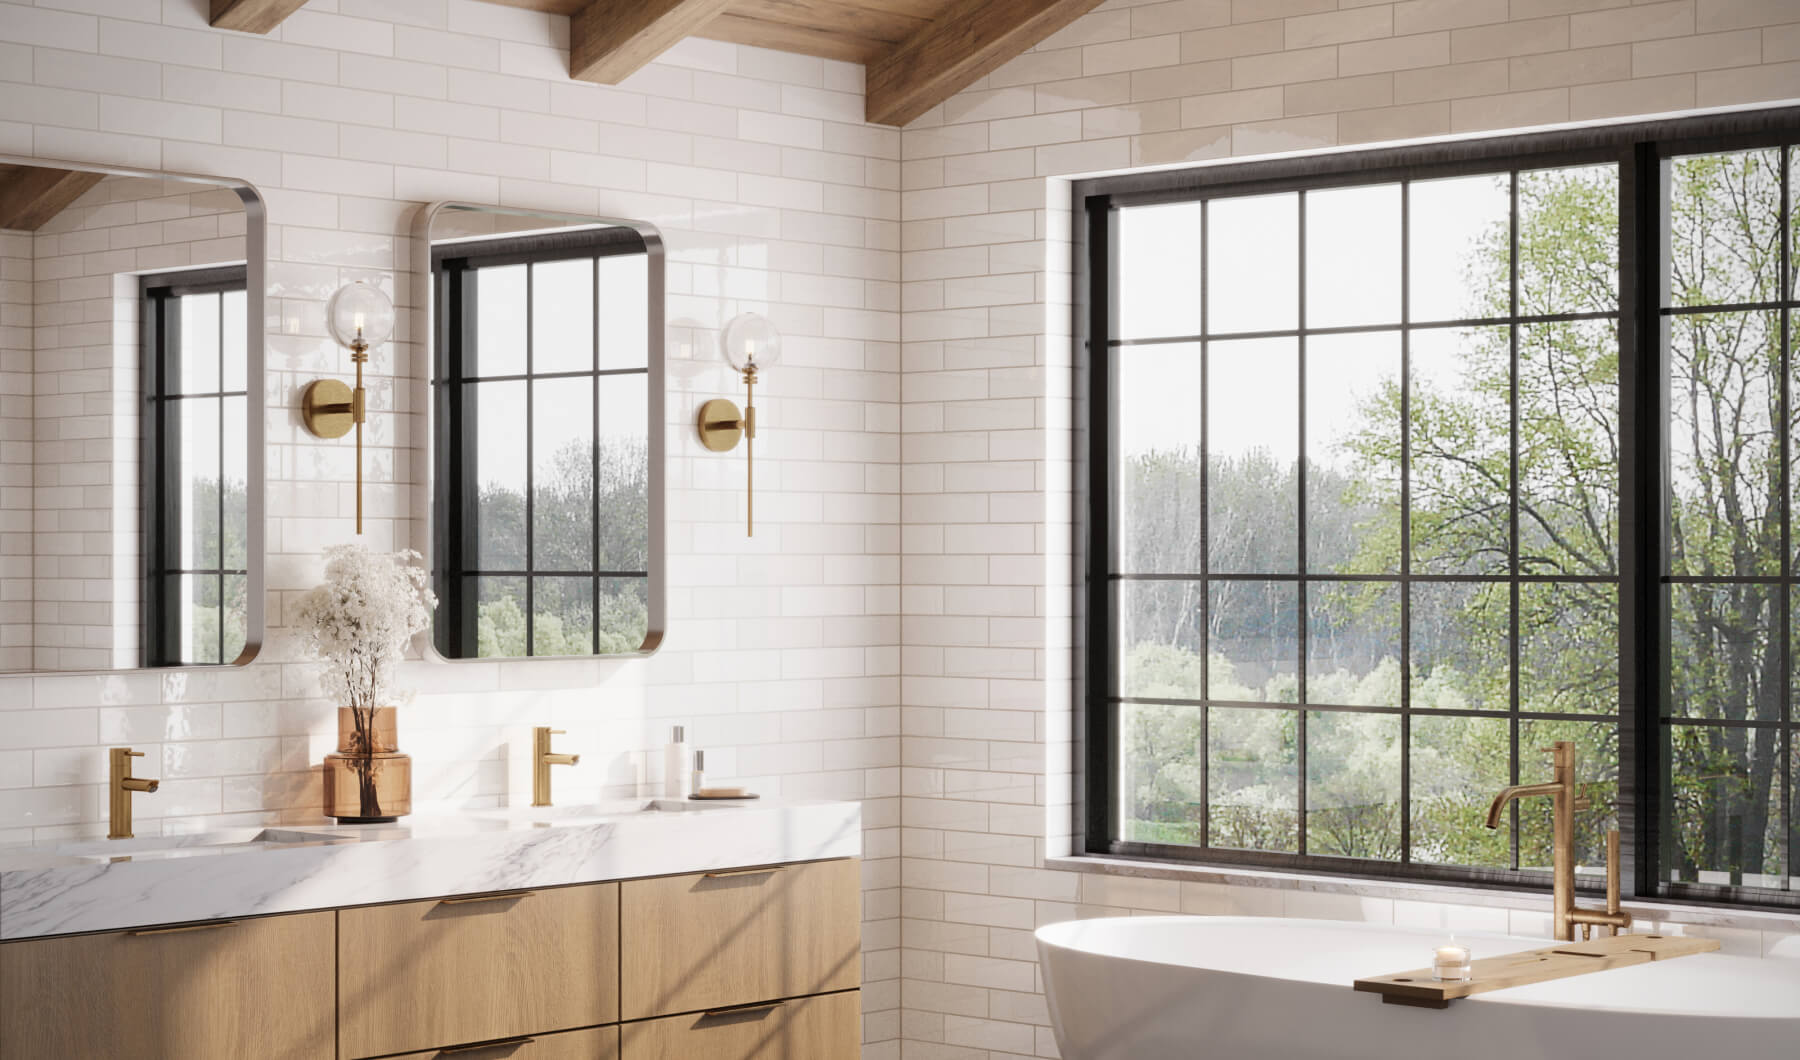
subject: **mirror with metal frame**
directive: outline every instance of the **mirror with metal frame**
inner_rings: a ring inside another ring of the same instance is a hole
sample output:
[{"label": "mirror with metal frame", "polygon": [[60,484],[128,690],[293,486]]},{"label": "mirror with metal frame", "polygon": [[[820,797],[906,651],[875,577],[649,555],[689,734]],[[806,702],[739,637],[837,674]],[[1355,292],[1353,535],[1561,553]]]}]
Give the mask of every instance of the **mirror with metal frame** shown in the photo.
[{"label": "mirror with metal frame", "polygon": [[255,190],[229,179],[0,156],[0,674],[245,664],[256,655],[263,637],[263,364],[264,212]]},{"label": "mirror with metal frame", "polygon": [[415,228],[414,261],[430,265],[417,273],[415,334],[428,337],[430,371],[419,406],[429,410],[430,475],[421,492],[425,550],[439,599],[432,644],[443,659],[643,655],[657,649],[663,626],[663,253],[656,231],[644,223],[439,202],[422,211]]}]

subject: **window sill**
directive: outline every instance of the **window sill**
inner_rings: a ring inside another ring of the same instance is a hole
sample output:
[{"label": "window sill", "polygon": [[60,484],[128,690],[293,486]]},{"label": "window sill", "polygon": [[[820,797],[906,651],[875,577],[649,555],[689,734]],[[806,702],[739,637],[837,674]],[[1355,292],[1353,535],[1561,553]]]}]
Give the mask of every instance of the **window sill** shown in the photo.
[{"label": "window sill", "polygon": [[[1521,910],[1548,914],[1551,903],[1547,893],[1405,881],[1378,880],[1244,868],[1179,864],[1094,855],[1077,855],[1045,858],[1045,868],[1053,870],[1254,888]],[[1641,921],[1771,932],[1800,932],[1800,911],[1784,912],[1655,901],[1625,901],[1622,907]]]}]

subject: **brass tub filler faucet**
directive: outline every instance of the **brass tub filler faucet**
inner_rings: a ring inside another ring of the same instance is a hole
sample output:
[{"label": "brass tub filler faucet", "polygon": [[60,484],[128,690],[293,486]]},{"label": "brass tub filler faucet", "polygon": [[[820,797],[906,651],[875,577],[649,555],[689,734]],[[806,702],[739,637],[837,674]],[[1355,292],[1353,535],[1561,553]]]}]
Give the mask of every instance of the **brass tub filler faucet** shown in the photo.
[{"label": "brass tub filler faucet", "polygon": [[1632,926],[1632,914],[1620,910],[1620,839],[1618,830],[1610,830],[1607,837],[1606,911],[1599,911],[1575,905],[1574,811],[1589,809],[1592,804],[1577,792],[1574,743],[1558,740],[1552,747],[1543,749],[1553,757],[1553,779],[1548,783],[1508,786],[1495,797],[1485,823],[1490,830],[1498,827],[1507,803],[1517,798],[1550,796],[1553,809],[1553,930],[1555,940],[1573,941],[1576,925],[1580,925],[1583,939],[1591,938],[1593,927],[1602,926],[1615,936]]},{"label": "brass tub filler faucet", "polygon": [[144,753],[125,747],[110,748],[110,814],[109,839],[133,839],[133,813],[132,792],[155,793],[160,783],[157,779],[139,778],[132,775],[132,758],[143,757]]}]

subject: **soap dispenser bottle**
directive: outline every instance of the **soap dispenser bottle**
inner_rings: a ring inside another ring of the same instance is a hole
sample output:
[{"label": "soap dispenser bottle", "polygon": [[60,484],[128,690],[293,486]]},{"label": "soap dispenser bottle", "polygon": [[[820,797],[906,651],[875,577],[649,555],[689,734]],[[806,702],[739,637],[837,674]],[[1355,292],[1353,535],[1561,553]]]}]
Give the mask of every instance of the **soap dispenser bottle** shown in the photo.
[{"label": "soap dispenser bottle", "polygon": [[685,740],[685,727],[678,725],[673,727],[671,740],[665,747],[664,778],[664,797],[672,799],[684,799],[691,794],[688,745]]}]

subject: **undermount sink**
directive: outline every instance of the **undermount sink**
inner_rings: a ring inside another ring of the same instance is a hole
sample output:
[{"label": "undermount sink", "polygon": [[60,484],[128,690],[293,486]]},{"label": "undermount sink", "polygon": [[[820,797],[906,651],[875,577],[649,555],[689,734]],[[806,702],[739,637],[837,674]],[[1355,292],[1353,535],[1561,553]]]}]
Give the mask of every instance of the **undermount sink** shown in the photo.
[{"label": "undermount sink", "polygon": [[733,801],[655,798],[651,799],[617,800],[598,803],[540,807],[532,806],[519,806],[471,812],[471,816],[487,820],[522,821],[545,824],[560,824],[621,819],[640,815],[686,813],[737,805],[742,803]]},{"label": "undermount sink", "polygon": [[56,855],[75,857],[171,857],[240,852],[253,850],[352,842],[350,837],[279,828],[240,828],[175,835],[77,841],[55,845],[53,850]]}]

